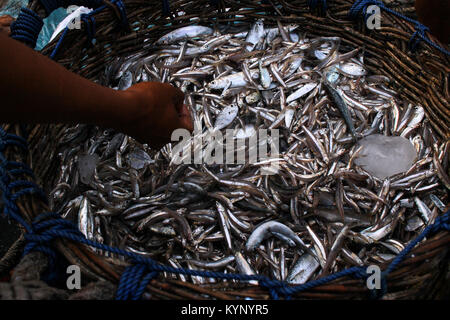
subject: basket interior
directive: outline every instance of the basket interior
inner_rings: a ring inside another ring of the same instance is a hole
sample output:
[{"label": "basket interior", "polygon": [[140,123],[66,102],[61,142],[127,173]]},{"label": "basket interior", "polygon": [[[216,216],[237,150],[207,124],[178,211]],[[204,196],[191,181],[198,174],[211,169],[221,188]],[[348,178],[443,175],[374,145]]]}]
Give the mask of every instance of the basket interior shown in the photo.
[{"label": "basket interior", "polygon": [[[171,17],[162,14],[161,1],[149,1],[137,0],[125,2],[132,31],[128,32],[121,30],[112,11],[106,10],[96,15],[97,28],[94,46],[89,43],[83,30],[72,30],[67,33],[57,53],[55,60],[70,70],[94,81],[98,81],[109,62],[116,57],[126,57],[144,47],[148,47],[149,55],[155,48],[150,45],[162,35],[179,27],[194,24],[213,26],[224,23],[232,27],[250,26],[256,19],[264,18],[264,24],[276,26],[278,20],[284,24],[293,23],[300,25],[304,33],[311,37],[320,36],[341,36],[341,48],[347,51],[357,48],[363,48],[365,55],[365,65],[371,73],[384,75],[392,79],[390,87],[398,92],[401,98],[407,103],[420,104],[425,108],[428,119],[441,143],[447,141],[449,136],[448,126],[450,115],[448,107],[448,58],[424,45],[415,54],[408,50],[408,41],[415,27],[392,15],[383,14],[382,30],[367,30],[364,23],[350,20],[347,15],[353,1],[340,0],[332,1],[325,15],[320,15],[320,11],[311,11],[305,1],[278,1],[277,5],[263,4],[256,1],[225,1],[226,6],[218,9],[205,0],[192,2],[183,0],[171,2]],[[71,147],[70,143],[77,144],[84,141],[66,142],[60,137],[70,131],[70,127],[63,125],[41,125],[35,132],[30,142],[33,159],[33,166],[39,181],[49,193],[55,186],[55,171],[60,165],[59,160],[54,156],[59,150]],[[85,264],[94,278],[104,277],[110,279],[115,279],[124,266],[96,257],[92,254],[73,245],[69,245],[62,251],[73,260]],[[233,283],[230,287],[230,295],[267,298],[259,289]],[[333,297],[340,289],[330,286],[331,293],[322,294],[318,291],[305,297]],[[59,39],[58,37],[42,51],[48,56],[53,50]],[[170,280],[166,285],[180,286],[185,290],[187,285]],[[353,294],[342,290],[342,294],[354,297],[361,293],[356,290]],[[345,285],[356,285],[356,281],[348,280]],[[209,294],[213,295],[214,287],[210,286]],[[61,139],[47,139],[55,135]],[[164,283],[158,283],[160,288],[164,288]],[[88,263],[87,259],[93,259],[94,263]],[[409,267],[405,267],[407,271],[412,272]],[[443,240],[438,238],[437,243]]]}]

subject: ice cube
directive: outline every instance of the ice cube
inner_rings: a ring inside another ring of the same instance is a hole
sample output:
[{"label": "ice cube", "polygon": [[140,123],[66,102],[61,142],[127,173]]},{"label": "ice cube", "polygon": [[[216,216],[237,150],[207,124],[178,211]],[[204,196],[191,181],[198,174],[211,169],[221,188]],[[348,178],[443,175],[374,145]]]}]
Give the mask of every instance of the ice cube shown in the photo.
[{"label": "ice cube", "polygon": [[144,150],[140,149],[135,149],[129,154],[128,158],[130,166],[134,169],[139,170],[143,168],[148,164],[152,163],[153,161],[151,158]]},{"label": "ice cube", "polygon": [[416,159],[417,155],[415,148],[408,139],[398,136],[386,136],[379,134],[374,134],[361,139],[358,144],[363,147],[361,151],[355,160],[355,163],[363,168],[368,172],[380,179],[384,179],[393,175],[405,172],[410,168]]},{"label": "ice cube", "polygon": [[90,184],[90,183],[93,179],[96,167],[99,159],[98,155],[94,154],[86,154],[88,155],[83,155],[79,156],[78,161],[78,170],[80,175],[80,179],[82,183],[86,184]]}]

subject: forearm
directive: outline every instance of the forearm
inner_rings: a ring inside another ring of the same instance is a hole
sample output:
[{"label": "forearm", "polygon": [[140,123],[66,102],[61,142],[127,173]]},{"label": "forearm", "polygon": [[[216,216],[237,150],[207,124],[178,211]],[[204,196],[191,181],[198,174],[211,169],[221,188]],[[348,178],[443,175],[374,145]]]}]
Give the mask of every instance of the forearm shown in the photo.
[{"label": "forearm", "polygon": [[0,34],[0,95],[1,99],[0,116],[3,122],[23,122],[46,123],[60,122],[65,123],[89,123],[107,126],[117,122],[123,114],[124,105],[128,102],[126,93],[103,87],[68,71],[53,61],[18,42]]},{"label": "forearm", "polygon": [[27,123],[86,123],[114,129],[127,134],[144,143],[148,143],[154,147],[160,147],[169,141],[174,130],[180,128],[185,128],[192,131],[192,121],[187,107],[183,104],[184,96],[183,92],[167,83],[149,82],[138,83],[123,91],[118,91],[98,85],[75,74],[70,72],[56,63],[16,41],[0,34],[0,123],[16,122]]}]

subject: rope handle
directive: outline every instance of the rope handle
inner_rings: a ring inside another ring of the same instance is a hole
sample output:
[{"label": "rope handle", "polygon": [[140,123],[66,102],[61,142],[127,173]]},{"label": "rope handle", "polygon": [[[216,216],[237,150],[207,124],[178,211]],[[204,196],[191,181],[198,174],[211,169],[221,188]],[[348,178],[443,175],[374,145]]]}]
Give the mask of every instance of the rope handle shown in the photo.
[{"label": "rope handle", "polygon": [[27,8],[21,8],[20,12],[16,20],[12,23],[10,27],[11,33],[11,38],[22,42],[33,49],[36,45],[36,42],[40,32],[44,24],[42,18],[33,11]]},{"label": "rope handle", "polygon": [[349,17],[352,19],[356,19],[360,16],[364,16],[363,17],[366,22],[368,18],[367,13],[367,8],[371,5],[376,5],[382,10],[397,17],[406,21],[414,25],[415,31],[412,35],[409,41],[409,48],[413,53],[417,48],[419,43],[423,41],[440,52],[448,56],[450,55],[450,51],[449,51],[432,41],[426,34],[426,32],[429,32],[429,28],[418,21],[408,17],[398,12],[387,7],[382,1],[376,0],[356,0],[352,6],[349,11]]}]

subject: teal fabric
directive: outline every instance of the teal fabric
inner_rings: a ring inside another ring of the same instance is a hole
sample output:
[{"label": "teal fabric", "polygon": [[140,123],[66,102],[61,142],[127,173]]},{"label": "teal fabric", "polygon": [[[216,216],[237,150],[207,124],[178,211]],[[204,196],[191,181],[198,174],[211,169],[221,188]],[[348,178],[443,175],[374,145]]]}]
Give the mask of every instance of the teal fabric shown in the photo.
[{"label": "teal fabric", "polygon": [[[64,8],[60,8],[51,13],[51,15],[44,19],[44,25],[39,35],[36,46],[35,50],[42,50],[49,41],[53,33],[57,26],[68,14]],[[0,10],[0,16],[5,15],[9,15],[17,19],[21,7],[27,6],[29,0],[9,0],[5,7]]]},{"label": "teal fabric", "polygon": [[68,14],[66,13],[66,9],[62,8],[59,8],[51,13],[45,20],[44,18],[44,25],[38,38],[37,44],[35,49],[38,50],[42,50],[49,41],[54,31],[58,25]]},{"label": "teal fabric", "polygon": [[21,7],[23,7],[27,5],[28,4],[28,0],[9,0],[5,6],[6,7],[1,8],[0,11],[0,16],[3,15],[10,15],[16,18],[19,13]]}]

